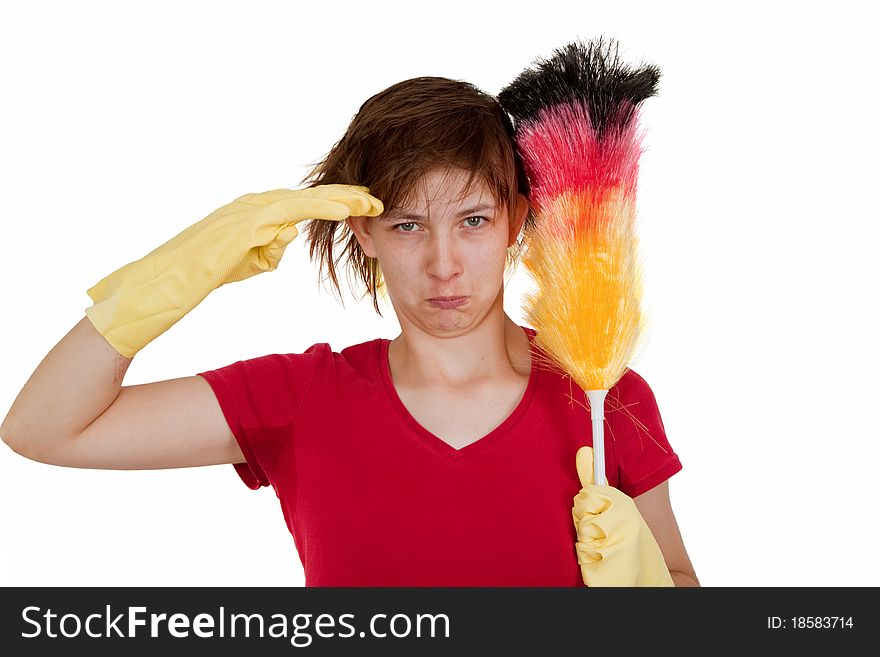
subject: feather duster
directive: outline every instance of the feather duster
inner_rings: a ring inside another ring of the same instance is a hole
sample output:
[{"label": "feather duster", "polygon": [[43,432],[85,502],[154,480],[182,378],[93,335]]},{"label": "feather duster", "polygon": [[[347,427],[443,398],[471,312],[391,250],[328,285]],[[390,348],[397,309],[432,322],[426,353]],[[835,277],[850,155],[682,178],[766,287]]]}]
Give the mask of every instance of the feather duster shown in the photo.
[{"label": "feather duster", "polygon": [[606,484],[604,461],[604,402],[607,392],[623,375],[647,327],[641,308],[643,283],[637,248],[636,219],[636,187],[642,139],[637,130],[639,103],[655,94],[660,71],[652,64],[631,68],[620,61],[617,44],[599,39],[585,44],[577,41],[557,50],[549,60],[539,59],[499,93],[498,101],[514,120],[514,140],[530,184],[530,202],[537,220],[526,236],[528,246],[522,262],[536,283],[536,292],[524,296],[524,317],[537,331],[536,343],[550,358],[549,366],[566,374],[583,389],[589,399],[593,432],[594,474],[596,484]]}]

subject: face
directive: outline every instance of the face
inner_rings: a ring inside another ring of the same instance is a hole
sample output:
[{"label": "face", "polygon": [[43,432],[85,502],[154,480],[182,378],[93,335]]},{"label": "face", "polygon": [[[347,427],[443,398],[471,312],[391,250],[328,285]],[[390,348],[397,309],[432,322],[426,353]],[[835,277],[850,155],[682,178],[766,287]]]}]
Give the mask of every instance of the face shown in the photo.
[{"label": "face", "polygon": [[403,329],[415,328],[435,336],[450,337],[460,335],[477,325],[491,312],[502,312],[503,275],[508,247],[514,244],[528,209],[527,199],[520,194],[515,217],[510,218],[505,206],[496,202],[485,183],[473,184],[471,192],[465,193],[466,171],[456,168],[442,168],[430,171],[422,179],[409,201],[374,218],[349,218],[349,223],[366,255],[378,259],[392,304]]}]

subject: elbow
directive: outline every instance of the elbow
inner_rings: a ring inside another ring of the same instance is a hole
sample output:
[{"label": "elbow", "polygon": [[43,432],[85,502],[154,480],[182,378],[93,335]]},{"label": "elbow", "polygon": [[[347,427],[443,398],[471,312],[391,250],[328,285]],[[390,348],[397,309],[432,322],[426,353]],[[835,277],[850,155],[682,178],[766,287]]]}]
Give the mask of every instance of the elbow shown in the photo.
[{"label": "elbow", "polygon": [[9,429],[6,425],[0,427],[0,439],[15,453],[30,460],[43,463],[52,464],[51,459],[45,454],[37,448],[37,442],[23,439],[19,433]]},{"label": "elbow", "polygon": [[0,438],[12,451],[21,456],[23,456],[32,460],[37,460],[25,441],[17,440],[4,424],[0,429]]},{"label": "elbow", "polygon": [[70,449],[73,438],[67,439],[37,439],[31,434],[3,425],[0,429],[0,439],[15,453],[25,458],[42,464],[69,467],[77,467],[70,461]]},{"label": "elbow", "polygon": [[7,424],[8,417],[3,420],[0,424],[0,439],[15,452],[18,453],[18,451],[15,446],[15,444],[11,436],[9,428]]}]

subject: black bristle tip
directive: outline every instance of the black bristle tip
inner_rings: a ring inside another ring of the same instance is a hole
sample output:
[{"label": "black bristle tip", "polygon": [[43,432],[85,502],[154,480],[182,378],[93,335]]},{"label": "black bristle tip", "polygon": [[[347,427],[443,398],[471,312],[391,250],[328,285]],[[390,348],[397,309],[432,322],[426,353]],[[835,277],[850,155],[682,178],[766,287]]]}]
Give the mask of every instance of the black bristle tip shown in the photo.
[{"label": "black bristle tip", "polygon": [[576,101],[586,104],[591,119],[599,135],[603,134],[609,121],[619,112],[622,101],[632,103],[618,118],[622,126],[631,120],[632,108],[656,94],[661,69],[648,63],[631,67],[620,61],[618,43],[612,38],[606,43],[603,36],[585,43],[577,40],[555,51],[549,59],[538,58],[512,82],[500,91],[497,98],[503,109],[513,117],[515,126],[522,121],[535,120],[541,110],[558,104]]}]

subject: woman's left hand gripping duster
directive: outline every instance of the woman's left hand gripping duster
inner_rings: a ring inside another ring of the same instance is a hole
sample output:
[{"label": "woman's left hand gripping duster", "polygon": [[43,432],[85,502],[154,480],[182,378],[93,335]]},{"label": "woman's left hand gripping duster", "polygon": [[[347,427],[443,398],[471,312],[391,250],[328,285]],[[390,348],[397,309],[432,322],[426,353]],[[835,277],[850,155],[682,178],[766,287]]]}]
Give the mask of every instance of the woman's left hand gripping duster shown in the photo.
[{"label": "woman's left hand gripping duster", "polygon": [[612,586],[631,587],[674,586],[659,546],[632,499],[620,490],[607,485],[593,484],[593,449],[589,446],[583,446],[577,451],[576,462],[582,490],[575,496],[572,512],[577,535],[576,552],[584,583],[590,587],[607,587]]}]

